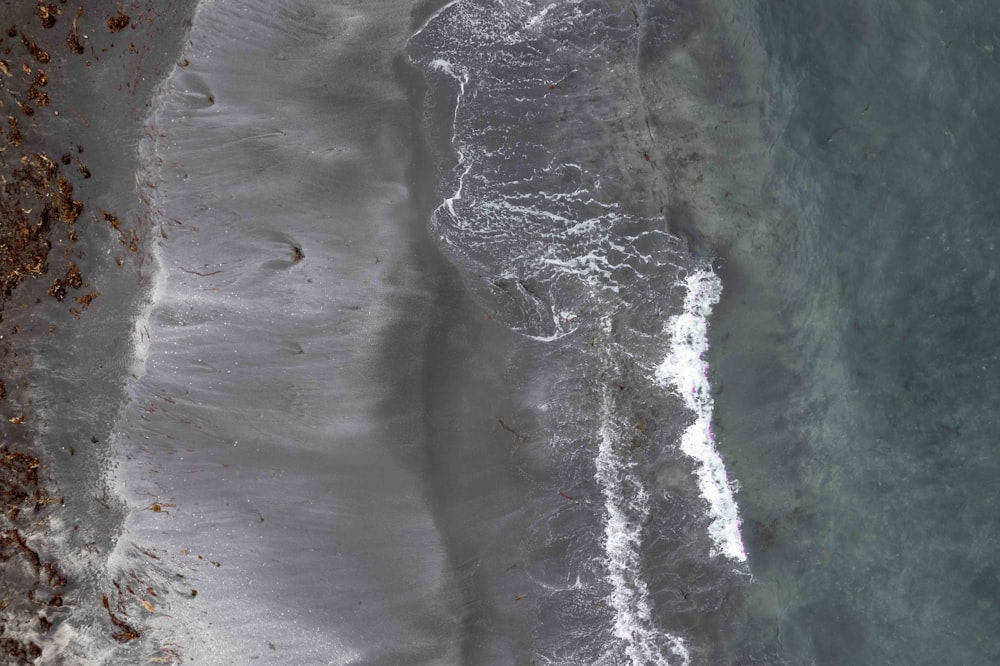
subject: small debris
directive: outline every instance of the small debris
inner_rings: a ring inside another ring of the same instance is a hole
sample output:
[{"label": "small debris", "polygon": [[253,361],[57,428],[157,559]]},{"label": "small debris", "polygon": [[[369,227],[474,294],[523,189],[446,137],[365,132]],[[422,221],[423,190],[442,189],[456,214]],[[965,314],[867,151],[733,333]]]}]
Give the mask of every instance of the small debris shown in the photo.
[{"label": "small debris", "polygon": [[119,8],[116,15],[108,18],[106,22],[109,32],[116,33],[127,27],[130,23],[131,18],[127,15]]},{"label": "small debris", "polygon": [[118,642],[125,643],[139,638],[141,635],[134,627],[116,615],[111,609],[107,595],[102,595],[102,605],[107,612],[112,624],[116,631],[112,631],[112,638]]},{"label": "small debris", "polygon": [[99,209],[105,220],[116,230],[120,230],[120,222],[116,215],[108,211],[102,210],[104,209]]},{"label": "small debris", "polygon": [[76,289],[81,288],[83,283],[81,274],[78,267],[75,262],[70,265],[65,278],[68,285]]},{"label": "small debris", "polygon": [[39,64],[46,64],[50,62],[50,55],[38,46],[33,40],[29,40],[22,35],[22,42],[28,49]]},{"label": "small debris", "polygon": [[79,304],[85,308],[89,306],[93,300],[99,296],[99,291],[95,291],[76,297],[74,300]]},{"label": "small debris", "polygon": [[43,29],[51,29],[55,24],[58,11],[54,4],[50,3],[47,5],[39,4],[37,8],[37,14],[41,22]]},{"label": "small debris", "polygon": [[60,302],[64,300],[66,293],[66,286],[63,280],[59,279],[55,279],[47,292],[48,295]]},{"label": "small debris", "polygon": [[70,33],[67,35],[66,42],[72,52],[78,54],[83,54],[85,50],[80,38],[78,27],[78,22],[83,12],[83,7],[81,6],[77,11],[76,15],[72,23],[72,27]]}]

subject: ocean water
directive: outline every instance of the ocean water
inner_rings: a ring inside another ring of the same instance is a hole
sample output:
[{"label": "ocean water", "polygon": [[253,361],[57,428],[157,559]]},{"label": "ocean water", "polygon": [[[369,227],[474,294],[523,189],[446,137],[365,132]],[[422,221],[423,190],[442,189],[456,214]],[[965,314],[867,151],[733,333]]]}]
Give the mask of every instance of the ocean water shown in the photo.
[{"label": "ocean water", "polygon": [[[725,376],[754,371],[735,382],[730,414],[719,417],[750,438],[739,455],[755,464],[782,454],[796,459],[741,478],[749,548],[758,586],[752,591],[755,620],[773,631],[773,644],[745,663],[891,664],[994,663],[1000,656],[997,570],[990,554],[997,546],[997,419],[996,272],[996,141],[983,115],[1000,93],[988,73],[995,67],[996,14],[987,3],[756,3],[761,42],[768,55],[766,127],[771,131],[769,207],[792,225],[782,276],[786,306],[780,311],[782,350],[763,361],[758,350],[740,349]],[[717,332],[732,335],[726,346],[738,346],[740,313]],[[749,392],[755,384],[774,384],[754,399]],[[737,414],[753,405],[763,419]],[[762,443],[776,434],[779,445]]]},{"label": "ocean water", "polygon": [[[97,215],[73,255],[102,296],[78,319],[21,287],[3,315],[25,331],[9,410],[22,410],[36,442],[48,480],[67,501],[30,542],[68,573],[64,607],[45,611],[50,629],[11,605],[4,631],[42,647],[37,663],[508,664],[986,664],[1000,661],[996,417],[998,385],[993,109],[1000,21],[986,2],[644,0],[425,0],[421,1],[201,0],[163,12],[137,5],[128,33],[88,24],[92,62],[55,59],[50,79],[59,116],[36,114],[38,146],[84,145],[95,176],[79,191],[136,226],[142,247],[132,253]],[[55,25],[65,29],[76,9],[67,4]],[[139,634],[121,641],[122,621]]]}]

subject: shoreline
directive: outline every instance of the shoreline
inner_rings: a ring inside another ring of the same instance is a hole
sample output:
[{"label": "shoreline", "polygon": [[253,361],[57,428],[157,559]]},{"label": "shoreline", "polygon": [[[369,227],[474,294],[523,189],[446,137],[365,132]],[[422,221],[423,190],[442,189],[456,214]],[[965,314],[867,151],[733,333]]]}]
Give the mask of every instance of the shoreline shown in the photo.
[{"label": "shoreline", "polygon": [[[111,464],[104,446],[127,379],[116,363],[128,351],[109,352],[104,341],[120,337],[129,324],[128,312],[141,295],[144,254],[141,245],[148,231],[130,201],[135,161],[129,151],[130,139],[138,139],[142,101],[159,67],[153,44],[170,33],[172,22],[183,23],[183,13],[133,12],[126,26],[123,12],[112,27],[101,13],[71,5],[20,3],[3,35],[5,104],[3,228],[20,227],[47,253],[35,256],[29,279],[18,285],[7,279],[2,313],[5,326],[3,377],[7,382],[2,410],[5,420],[4,485],[6,489],[3,579],[9,584],[3,600],[4,652],[19,664],[107,649],[120,629],[100,606],[101,588],[112,583],[94,577],[103,568],[105,544],[113,541],[123,514],[108,494],[104,478]],[[35,579],[18,579],[23,559],[35,573]],[[23,505],[24,491],[35,498],[33,510]],[[27,594],[13,594],[17,586],[28,586]],[[13,269],[4,263],[5,280]]]}]

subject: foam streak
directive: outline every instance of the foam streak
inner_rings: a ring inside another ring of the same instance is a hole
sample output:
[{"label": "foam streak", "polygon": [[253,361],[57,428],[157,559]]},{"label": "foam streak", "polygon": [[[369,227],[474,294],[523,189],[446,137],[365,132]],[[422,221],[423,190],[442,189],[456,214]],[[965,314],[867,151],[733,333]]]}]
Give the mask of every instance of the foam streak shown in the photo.
[{"label": "foam streak", "polygon": [[653,626],[646,582],[641,575],[641,527],[649,513],[649,495],[632,469],[632,463],[615,452],[612,408],[610,396],[606,392],[602,398],[602,415],[595,475],[602,492],[607,519],[605,526],[604,544],[607,578],[613,589],[609,600],[614,612],[613,634],[625,644],[625,653],[634,665],[654,664],[664,666],[669,664],[657,646],[658,641],[665,639],[671,651],[686,665],[690,659],[683,640],[675,636],[659,634]]},{"label": "foam streak", "polygon": [[715,447],[711,424],[714,404],[707,374],[708,364],[704,357],[708,349],[708,319],[714,305],[718,303],[722,288],[721,281],[711,270],[704,268],[691,273],[683,283],[687,290],[683,313],[670,318],[666,329],[671,342],[668,354],[656,371],[656,378],[663,384],[671,387],[695,415],[695,421],[686,429],[681,438],[681,450],[696,461],[699,489],[708,504],[711,520],[709,532],[714,544],[713,553],[741,562],[746,562],[746,555],[740,532],[740,520],[733,487],[729,480],[721,457]]}]

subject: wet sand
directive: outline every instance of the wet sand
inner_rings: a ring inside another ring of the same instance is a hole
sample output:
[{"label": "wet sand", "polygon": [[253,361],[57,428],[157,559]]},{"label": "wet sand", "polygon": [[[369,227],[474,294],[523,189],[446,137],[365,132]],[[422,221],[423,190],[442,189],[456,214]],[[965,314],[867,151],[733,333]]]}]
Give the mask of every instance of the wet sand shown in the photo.
[{"label": "wet sand", "polygon": [[[115,437],[123,492],[131,509],[121,551],[137,548],[156,554],[165,570],[183,574],[159,612],[147,618],[153,633],[184,645],[183,654],[203,664],[258,658],[268,663],[472,662],[522,660],[531,642],[526,619],[497,608],[501,595],[513,611],[520,589],[494,575],[517,562],[530,485],[511,457],[512,434],[499,421],[530,431],[512,398],[519,386],[518,341],[472,305],[460,280],[427,239],[425,223],[435,201],[436,169],[419,142],[421,79],[383,45],[404,43],[416,20],[408,8],[345,7],[307,10],[296,3],[239,5],[220,1],[202,4],[180,66],[172,75],[152,121],[157,138],[149,148],[157,187],[148,194],[161,215],[163,281],[150,317],[148,359]],[[280,21],[260,20],[276,11]]]}]

